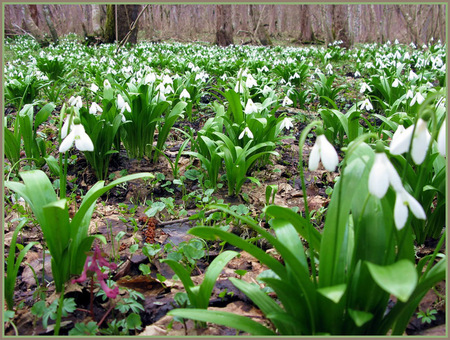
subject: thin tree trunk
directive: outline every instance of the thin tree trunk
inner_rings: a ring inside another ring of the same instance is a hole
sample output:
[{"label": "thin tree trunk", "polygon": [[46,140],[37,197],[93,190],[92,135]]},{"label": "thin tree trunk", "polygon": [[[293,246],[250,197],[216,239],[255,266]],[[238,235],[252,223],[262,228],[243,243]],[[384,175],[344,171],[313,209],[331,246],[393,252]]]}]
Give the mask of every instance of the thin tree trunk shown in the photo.
[{"label": "thin tree trunk", "polygon": [[42,45],[45,41],[42,32],[38,27],[34,21],[32,19],[30,14],[29,5],[22,5],[21,8],[23,20],[22,22],[22,26],[26,32],[27,32],[33,37],[37,40],[36,41]]},{"label": "thin tree trunk", "polygon": [[231,5],[216,5],[216,39],[215,43],[220,46],[227,46],[233,43],[233,30],[231,16]]},{"label": "thin tree trunk", "polygon": [[49,5],[43,5],[43,10],[44,18],[46,22],[49,29],[50,33],[52,37],[52,41],[56,44],[58,43],[58,35],[56,30],[52,19],[51,16]]}]

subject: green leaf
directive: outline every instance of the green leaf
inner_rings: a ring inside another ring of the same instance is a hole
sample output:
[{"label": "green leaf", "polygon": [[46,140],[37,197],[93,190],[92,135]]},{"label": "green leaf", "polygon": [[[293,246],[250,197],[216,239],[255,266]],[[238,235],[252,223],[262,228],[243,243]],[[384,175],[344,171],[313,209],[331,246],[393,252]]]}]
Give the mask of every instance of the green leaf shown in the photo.
[{"label": "green leaf", "polygon": [[357,327],[361,327],[362,326],[373,318],[373,314],[368,312],[355,310],[350,308],[348,310],[349,315],[355,323]]},{"label": "green leaf", "polygon": [[225,326],[246,332],[255,335],[275,335],[275,333],[261,324],[246,317],[227,312],[193,309],[175,309],[168,312],[167,315],[174,316],[206,322],[209,322]]},{"label": "green leaf", "polygon": [[368,262],[366,262],[370,273],[377,284],[387,292],[397,297],[400,301],[405,302],[408,300],[416,287],[418,280],[418,275],[415,269],[414,264],[407,260],[401,260],[399,261],[387,266],[381,266]]},{"label": "green leaf", "polygon": [[204,278],[200,287],[198,300],[199,304],[198,308],[207,308],[208,306],[210,297],[217,278],[220,274],[228,262],[234,257],[239,255],[239,253],[234,251],[224,251],[215,258],[208,267],[205,273]]},{"label": "green leaf", "polygon": [[141,327],[142,323],[141,319],[139,315],[135,313],[131,313],[126,319],[127,327],[129,329],[135,329],[139,330],[143,327]]},{"label": "green leaf", "polygon": [[337,304],[340,300],[344,294],[347,287],[346,283],[330,287],[324,287],[317,289],[319,293],[332,301]]}]

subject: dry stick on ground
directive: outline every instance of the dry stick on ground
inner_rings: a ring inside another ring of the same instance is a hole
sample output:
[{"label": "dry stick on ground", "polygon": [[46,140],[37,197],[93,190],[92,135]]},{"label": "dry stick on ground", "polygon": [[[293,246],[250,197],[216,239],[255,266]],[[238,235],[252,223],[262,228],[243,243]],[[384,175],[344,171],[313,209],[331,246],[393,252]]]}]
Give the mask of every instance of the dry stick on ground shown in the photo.
[{"label": "dry stick on ground", "polygon": [[[158,221],[158,226],[162,226],[174,224],[178,223],[182,223],[192,221],[189,217],[185,218],[184,218],[176,220],[166,221],[161,221],[163,222]],[[205,212],[205,216],[207,216],[213,213],[221,211],[218,209],[213,209]]]},{"label": "dry stick on ground", "polygon": [[116,53],[118,52],[121,46],[125,45],[134,29],[135,29],[138,21],[145,10],[148,6],[148,3],[141,11],[138,15],[136,19],[132,24],[129,31],[118,45],[117,50],[116,48]]}]

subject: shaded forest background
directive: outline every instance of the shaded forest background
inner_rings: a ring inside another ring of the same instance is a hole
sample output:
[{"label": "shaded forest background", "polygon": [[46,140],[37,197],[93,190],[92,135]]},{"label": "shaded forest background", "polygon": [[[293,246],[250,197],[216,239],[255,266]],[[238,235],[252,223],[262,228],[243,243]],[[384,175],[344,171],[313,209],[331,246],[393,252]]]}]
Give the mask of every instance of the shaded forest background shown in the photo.
[{"label": "shaded forest background", "polygon": [[[185,4],[175,5],[151,4],[146,6],[142,5],[119,5],[117,11],[122,13],[126,10],[129,19],[124,25],[127,31],[140,12],[141,15],[135,31],[138,40],[158,41],[165,40],[218,42],[217,32],[226,28],[232,35],[231,42],[235,44],[255,43],[269,45],[275,40],[286,40],[292,43],[327,43],[337,40],[344,40],[344,46],[351,46],[356,43],[365,42],[382,42],[398,40],[403,43],[424,44],[432,38],[446,41],[446,5],[442,4],[429,5],[425,4],[406,5],[402,4],[315,5],[257,4],[235,5],[191,5]],[[19,4],[4,6],[5,35],[10,36],[19,34],[48,35],[53,40],[69,33],[88,36],[104,36],[108,9],[116,6],[106,5]],[[110,39],[120,41],[120,34]],[[117,21],[119,26],[124,23],[119,17]],[[218,43],[226,46],[230,41],[223,43]]]}]

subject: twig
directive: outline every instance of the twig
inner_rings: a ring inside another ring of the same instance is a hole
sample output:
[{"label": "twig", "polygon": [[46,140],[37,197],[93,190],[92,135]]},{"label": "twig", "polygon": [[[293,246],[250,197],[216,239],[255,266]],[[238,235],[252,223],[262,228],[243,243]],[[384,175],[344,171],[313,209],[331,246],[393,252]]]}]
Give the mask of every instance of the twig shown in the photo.
[{"label": "twig", "polygon": [[[188,218],[184,218],[176,220],[158,222],[158,226],[162,226],[174,224],[187,222],[192,221],[189,217]],[[221,211],[218,209],[213,209],[206,212],[205,211],[205,216],[209,215],[213,213]]]},{"label": "twig", "polygon": [[141,11],[138,15],[136,19],[132,24],[129,31],[125,36],[121,42],[119,44],[116,50],[116,54],[117,53],[121,46],[125,45],[129,38],[131,34],[134,30],[138,21],[145,10],[148,6],[148,3]]},{"label": "twig", "polygon": [[17,25],[18,24],[13,23],[13,27],[14,26],[24,33],[28,35],[34,39],[34,40],[38,41],[33,35],[28,32]]}]

